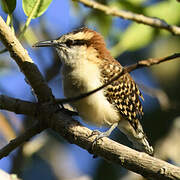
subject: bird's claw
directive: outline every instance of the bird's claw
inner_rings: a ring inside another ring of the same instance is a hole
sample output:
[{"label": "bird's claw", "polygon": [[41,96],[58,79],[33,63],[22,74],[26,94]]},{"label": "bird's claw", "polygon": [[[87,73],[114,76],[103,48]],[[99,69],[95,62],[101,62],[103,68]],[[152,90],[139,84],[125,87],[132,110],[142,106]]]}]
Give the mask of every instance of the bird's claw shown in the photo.
[{"label": "bird's claw", "polygon": [[[94,147],[98,140],[102,138],[103,137],[100,137],[102,133],[103,132],[101,132],[97,130],[93,130],[90,136],[88,137],[91,137],[95,135],[97,135],[97,136],[93,141],[91,146],[88,151],[91,153],[93,152]],[[93,158],[96,158],[97,156],[98,155],[94,155]]]},{"label": "bird's claw", "polygon": [[97,142],[99,140],[103,138],[103,137],[107,137],[107,136],[106,132],[101,132],[97,130],[94,130],[91,135],[91,136],[96,135],[97,135],[92,144],[92,147],[94,147],[94,146]]}]

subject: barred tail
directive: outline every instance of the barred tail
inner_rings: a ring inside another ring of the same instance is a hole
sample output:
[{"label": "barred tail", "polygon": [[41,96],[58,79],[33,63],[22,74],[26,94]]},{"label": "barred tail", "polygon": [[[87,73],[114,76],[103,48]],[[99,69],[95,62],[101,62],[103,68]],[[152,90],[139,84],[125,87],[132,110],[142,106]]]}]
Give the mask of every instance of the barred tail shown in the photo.
[{"label": "barred tail", "polygon": [[148,153],[149,155],[153,155],[153,150],[152,146],[150,146],[140,123],[139,121],[136,132],[134,129],[127,120],[122,120],[119,122],[118,129],[124,133],[133,144],[135,148],[136,149],[140,151]]}]

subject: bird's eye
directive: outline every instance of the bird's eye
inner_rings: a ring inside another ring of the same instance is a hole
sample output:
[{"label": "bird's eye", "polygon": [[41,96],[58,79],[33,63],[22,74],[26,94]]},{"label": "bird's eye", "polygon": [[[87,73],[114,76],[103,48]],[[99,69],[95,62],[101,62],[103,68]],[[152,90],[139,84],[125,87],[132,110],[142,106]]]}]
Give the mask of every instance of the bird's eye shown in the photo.
[{"label": "bird's eye", "polygon": [[71,46],[79,46],[87,44],[87,41],[85,40],[75,40],[67,39],[65,43],[66,45],[66,46],[70,47]]},{"label": "bird's eye", "polygon": [[64,43],[69,47],[72,45],[73,45],[74,41],[73,43],[73,40],[69,39]]}]

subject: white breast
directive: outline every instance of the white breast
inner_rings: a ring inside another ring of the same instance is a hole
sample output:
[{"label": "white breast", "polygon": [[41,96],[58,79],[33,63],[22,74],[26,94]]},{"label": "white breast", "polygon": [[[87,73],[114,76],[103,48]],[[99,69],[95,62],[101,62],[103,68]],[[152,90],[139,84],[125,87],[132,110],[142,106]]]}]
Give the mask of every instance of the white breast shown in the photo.
[{"label": "white breast", "polygon": [[[78,64],[78,68],[70,69],[64,65],[62,73],[63,73],[63,79],[64,95],[67,97],[74,97],[86,92],[88,92],[102,85],[100,81],[100,73],[98,67],[94,64],[88,61],[84,60],[83,62],[79,63]],[[82,118],[83,119],[88,122],[97,125],[110,125],[114,123],[119,121],[119,115],[116,111],[112,104],[109,103],[104,95],[102,90],[99,91],[89,96],[71,104],[78,112]]]}]

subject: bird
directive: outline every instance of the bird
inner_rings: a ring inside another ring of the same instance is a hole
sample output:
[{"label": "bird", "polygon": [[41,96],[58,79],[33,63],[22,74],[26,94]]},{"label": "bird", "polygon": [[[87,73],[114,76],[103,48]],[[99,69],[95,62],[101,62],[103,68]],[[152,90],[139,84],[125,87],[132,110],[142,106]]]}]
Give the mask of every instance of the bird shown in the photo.
[{"label": "bird", "polygon": [[[91,91],[101,86],[106,83],[121,72],[123,68],[119,61],[112,57],[109,50],[107,49],[105,41],[101,34],[87,27],[82,27],[65,34],[54,40],[42,41],[36,43],[33,47],[54,47],[56,50],[62,63],[61,71],[64,94],[66,98],[72,98]],[[132,143],[135,149],[148,154],[153,155],[153,149],[150,145],[144,132],[140,120],[143,115],[143,108],[140,99],[144,99],[137,85],[129,73],[125,73],[120,77],[104,88],[89,96],[70,103],[72,107],[76,110],[81,118],[88,123],[98,126],[110,127],[107,131],[99,133],[96,139],[97,140],[110,135],[113,130],[117,127],[121,132],[125,134]]]}]

